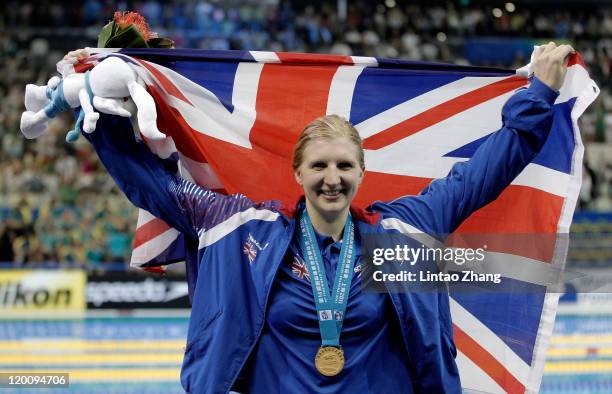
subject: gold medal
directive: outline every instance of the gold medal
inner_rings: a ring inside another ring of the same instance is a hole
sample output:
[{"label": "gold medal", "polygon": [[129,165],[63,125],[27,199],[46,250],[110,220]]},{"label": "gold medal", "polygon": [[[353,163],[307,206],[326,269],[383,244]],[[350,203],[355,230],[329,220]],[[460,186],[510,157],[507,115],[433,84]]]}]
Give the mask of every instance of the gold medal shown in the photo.
[{"label": "gold medal", "polygon": [[334,376],[340,373],[344,366],[344,354],[343,349],[332,346],[321,346],[318,351],[315,357],[315,365],[317,370],[324,376]]}]

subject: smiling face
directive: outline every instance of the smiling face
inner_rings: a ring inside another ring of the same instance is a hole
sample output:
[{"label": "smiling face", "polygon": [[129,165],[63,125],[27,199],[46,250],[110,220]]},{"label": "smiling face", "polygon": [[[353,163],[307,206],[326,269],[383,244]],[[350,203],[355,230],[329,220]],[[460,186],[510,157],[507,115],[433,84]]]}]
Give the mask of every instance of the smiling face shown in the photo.
[{"label": "smiling face", "polygon": [[355,142],[346,137],[335,137],[331,138],[319,137],[308,141],[302,153],[301,162],[294,172],[296,180],[303,188],[309,212],[315,212],[328,221],[332,221],[348,213],[349,206],[354,197],[363,178],[363,171],[360,161],[360,147],[356,146]]}]

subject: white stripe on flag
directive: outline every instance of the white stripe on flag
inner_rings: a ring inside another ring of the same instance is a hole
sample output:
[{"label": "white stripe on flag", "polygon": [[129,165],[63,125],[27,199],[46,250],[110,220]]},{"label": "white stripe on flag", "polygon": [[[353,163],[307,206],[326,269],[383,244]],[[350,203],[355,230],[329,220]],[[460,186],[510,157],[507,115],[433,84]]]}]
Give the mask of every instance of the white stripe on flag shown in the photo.
[{"label": "white stripe on flag", "polygon": [[[460,379],[462,383],[462,393],[471,393],[504,394],[507,392],[500,386],[474,362],[458,350],[457,353],[456,362],[459,367]],[[477,383],[478,390],[474,389],[470,390],[471,383]]]},{"label": "white stripe on flag", "polygon": [[180,172],[182,177],[191,181],[208,190],[221,189],[224,187],[211,166],[207,163],[202,163],[191,159],[183,155],[179,155],[182,168],[184,171]]},{"label": "white stripe on flag", "polygon": [[169,228],[168,230],[133,249],[131,261],[131,265],[138,265],[143,264],[160,255],[163,251],[167,249],[170,244],[176,240],[180,233],[175,228]]},{"label": "white stripe on flag", "polygon": [[352,62],[356,65],[363,65],[369,67],[376,67],[378,66],[378,62],[376,58],[374,57],[355,56],[351,56]]},{"label": "white stripe on flag", "polygon": [[111,54],[119,51],[123,48],[97,48],[85,47],[85,48],[91,55],[96,54]]},{"label": "white stripe on flag", "polygon": [[258,62],[263,63],[281,63],[281,61],[278,56],[275,52],[265,51],[250,51],[251,56]]},{"label": "white stripe on flag", "polygon": [[556,99],[555,104],[562,103],[580,95],[585,89],[594,89],[595,97],[598,93],[599,89],[591,79],[587,71],[581,64],[575,64],[568,68],[568,69],[564,83],[560,91],[560,96]]},{"label": "white stripe on flag", "polygon": [[545,296],[543,310],[540,320],[540,323],[534,346],[531,372],[526,385],[526,393],[535,394],[539,392],[546,359],[546,352],[549,346],[550,339],[553,331],[557,308],[560,293],[547,292]]},{"label": "white stripe on flag", "polygon": [[326,114],[336,114],[342,116],[348,120],[350,119],[350,115],[355,85],[360,74],[364,70],[365,66],[339,66],[332,80],[328,98]]},{"label": "white stripe on flag", "polygon": [[562,172],[551,169],[535,163],[531,163],[525,168],[511,184],[527,186],[547,192],[564,198],[567,195],[568,187],[570,180],[570,175]]}]

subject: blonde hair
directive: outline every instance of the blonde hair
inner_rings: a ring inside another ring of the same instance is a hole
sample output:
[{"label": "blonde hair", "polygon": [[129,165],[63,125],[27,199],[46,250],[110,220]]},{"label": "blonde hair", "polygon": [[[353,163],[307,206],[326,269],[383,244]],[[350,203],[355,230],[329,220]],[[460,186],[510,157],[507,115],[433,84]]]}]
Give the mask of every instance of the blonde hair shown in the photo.
[{"label": "blonde hair", "polygon": [[308,143],[313,140],[319,138],[325,138],[329,139],[338,138],[347,138],[358,147],[358,162],[363,171],[365,168],[364,153],[362,145],[362,139],[354,126],[343,117],[338,115],[327,115],[316,119],[304,127],[294,147],[293,158],[293,169],[296,170],[301,164],[303,160],[303,153]]}]

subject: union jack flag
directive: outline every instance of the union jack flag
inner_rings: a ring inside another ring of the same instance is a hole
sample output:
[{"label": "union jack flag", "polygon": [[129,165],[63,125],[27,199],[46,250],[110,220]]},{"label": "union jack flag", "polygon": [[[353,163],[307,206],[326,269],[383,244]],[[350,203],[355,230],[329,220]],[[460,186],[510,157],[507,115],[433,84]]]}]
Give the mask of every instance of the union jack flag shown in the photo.
[{"label": "union jack flag", "polygon": [[294,259],[292,263],[292,273],[298,277],[300,279],[306,279],[309,283],[310,281],[310,277],[309,272],[305,263],[300,261],[297,257],[294,256]]},{"label": "union jack flag", "polygon": [[247,257],[250,263],[253,263],[257,255],[257,250],[256,250],[254,245],[250,239],[244,243],[243,248],[243,252]]},{"label": "union jack flag", "polygon": [[[180,175],[209,189],[227,193],[241,192],[256,201],[275,199],[291,205],[302,193],[293,180],[290,160],[293,144],[305,124],[324,114],[341,114],[355,125],[364,140],[366,175],[354,203],[365,207],[375,200],[390,200],[403,195],[419,193],[433,179],[445,176],[455,162],[468,160],[479,145],[501,125],[501,108],[515,90],[529,84],[526,74],[508,70],[359,57],[268,52],[132,49],[115,54],[102,53],[92,60],[107,56],[122,56],[130,62],[157,103],[158,128],[171,137],[161,142],[147,141],[151,150],[163,158],[178,156]],[[461,378],[465,389],[483,392],[538,392],[559,296],[536,284],[516,279],[517,285],[532,289],[526,292],[482,297],[452,294],[451,305]],[[515,180],[497,200],[475,212],[456,233],[522,234],[549,234],[568,233],[581,179],[583,148],[576,120],[599,93],[578,54],[571,58],[567,78],[555,105],[554,129],[540,154]],[[132,265],[149,268],[186,258],[182,235],[162,221],[141,210],[135,237]],[[544,256],[522,254],[546,265],[554,260],[552,254]],[[306,277],[306,273],[294,262],[292,270]],[[515,253],[490,247],[488,253]],[[552,247],[553,252],[564,257],[565,252]],[[253,248],[245,246],[245,253],[251,257]]]}]

